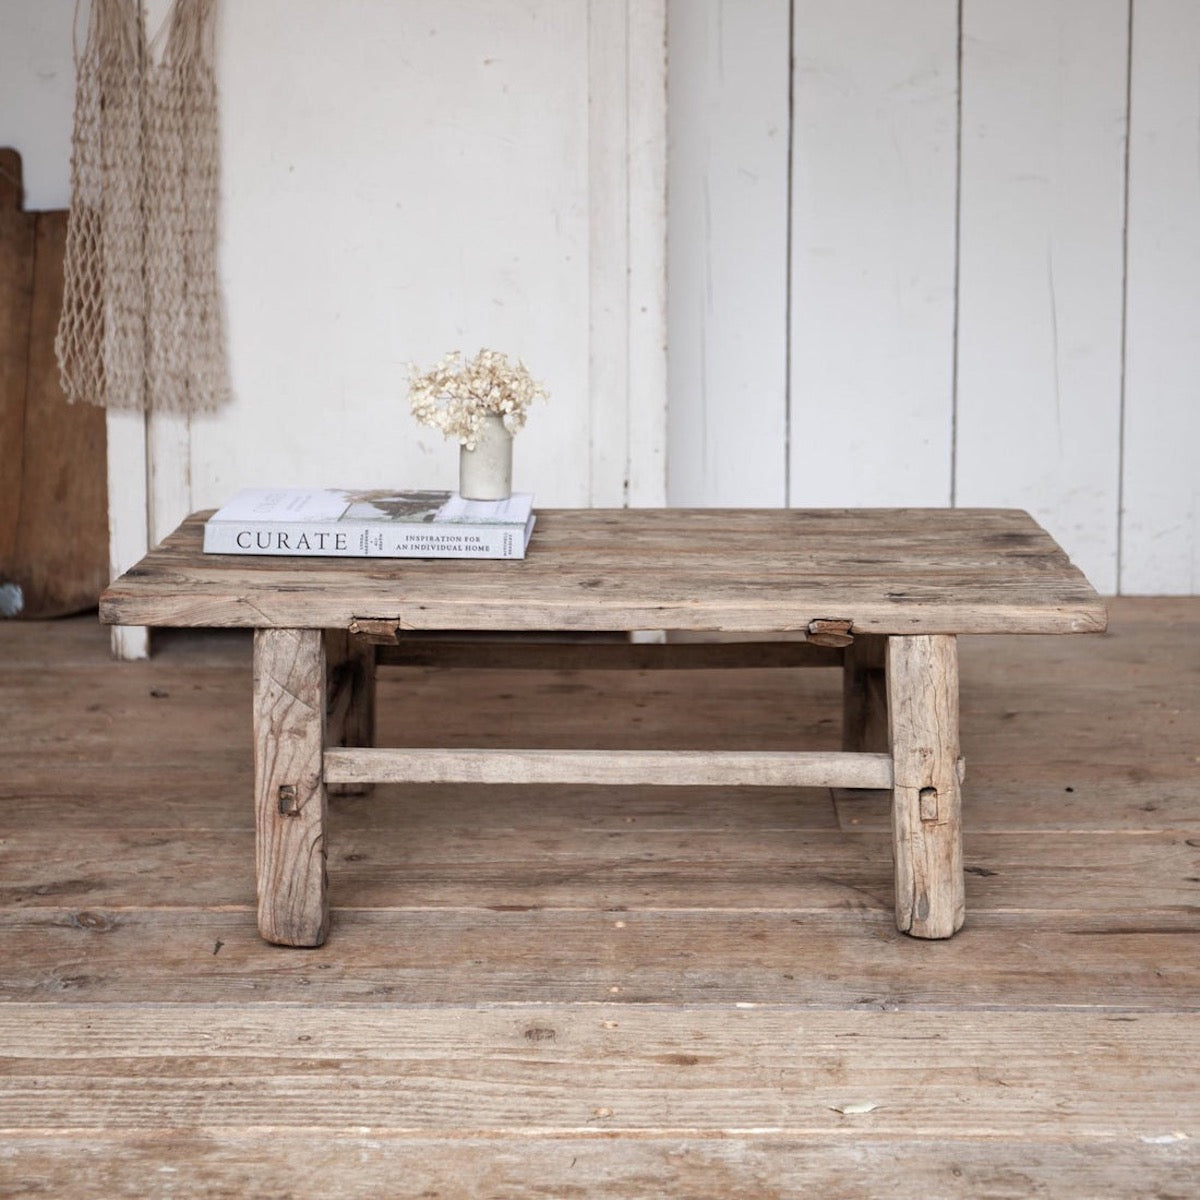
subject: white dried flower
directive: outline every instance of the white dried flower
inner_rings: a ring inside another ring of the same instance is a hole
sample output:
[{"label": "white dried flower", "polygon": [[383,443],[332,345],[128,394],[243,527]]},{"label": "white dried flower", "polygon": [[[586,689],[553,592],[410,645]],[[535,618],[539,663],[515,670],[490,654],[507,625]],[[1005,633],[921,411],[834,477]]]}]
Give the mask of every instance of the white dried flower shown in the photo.
[{"label": "white dried flower", "polygon": [[482,348],[473,360],[464,364],[461,351],[448,352],[431,370],[423,372],[414,364],[410,364],[410,402],[413,415],[421,422],[441,430],[445,436],[456,438],[463,446],[474,448],[484,416],[490,413],[500,414],[509,433],[515,433],[524,425],[529,408],[535,400],[549,398],[547,389],[532,377],[523,362],[511,363],[504,353]]}]

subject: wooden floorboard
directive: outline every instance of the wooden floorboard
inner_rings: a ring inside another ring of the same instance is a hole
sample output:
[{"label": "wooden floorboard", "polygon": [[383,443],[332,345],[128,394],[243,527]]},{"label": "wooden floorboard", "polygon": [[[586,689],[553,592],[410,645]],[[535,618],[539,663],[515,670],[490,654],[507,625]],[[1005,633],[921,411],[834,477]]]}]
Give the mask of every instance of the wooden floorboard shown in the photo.
[{"label": "wooden floorboard", "polygon": [[478,1197],[499,1200],[537,1198],[636,1200],[666,1196],[699,1199],[820,1197],[824,1200],[885,1200],[898,1196],[919,1196],[933,1200],[1096,1200],[1100,1197],[1194,1200],[1200,1157],[1186,1140],[1152,1144],[1130,1139],[1030,1144],[1026,1140],[877,1141],[863,1135],[838,1139],[770,1136],[564,1137],[395,1136],[373,1130],[323,1130],[320,1137],[284,1132],[262,1137],[212,1128],[202,1133],[9,1137],[4,1144],[12,1190],[3,1194],[44,1200],[68,1195],[78,1200],[144,1200],[148,1196],[253,1197],[272,1200],[318,1195],[370,1200],[389,1194],[428,1198]]},{"label": "wooden floorboard", "polygon": [[[83,1132],[133,1132],[159,1121],[174,1127],[339,1129],[357,1125],[399,1134],[465,1130],[484,1136],[511,1134],[574,1136],[622,1131],[641,1135],[857,1137],[922,1140],[997,1136],[1049,1143],[1078,1137],[1132,1140],[1159,1137],[1176,1129],[1180,1109],[1196,1109],[1200,1079],[1178,1053],[1195,1022],[1180,1014],[798,1012],[786,1008],[695,1010],[647,1006],[442,1008],[400,1012],[305,1005],[233,1010],[205,1007],[78,1006],[68,1009],[13,1004],[0,1012],[0,1037],[23,1048],[4,1054],[5,1090],[0,1100],[0,1135],[54,1126]],[[1121,1079],[1123,1104],[1115,1105],[1097,1080]],[[1057,1070],[1047,1074],[1043,1048],[1052,1038],[1058,1048]]]},{"label": "wooden floorboard", "polygon": [[[255,934],[249,721],[250,649],[244,633],[165,634],[149,663],[113,663],[95,620],[0,624],[0,1197],[627,1197],[1126,1197],[1195,1200],[1200,1180],[1200,600],[1117,600],[1101,636],[961,639],[968,925],[949,943],[913,942],[893,928],[886,797],[808,789],[389,786],[330,802],[331,936],[318,952],[268,947]],[[380,739],[385,745],[837,749],[841,690],[836,671],[479,671],[390,668],[381,677]]]},{"label": "wooden floorboard", "polygon": [[897,933],[889,913],[842,909],[741,912],[709,908],[653,913],[541,911],[517,905],[489,909],[335,911],[327,952],[319,956],[264,946],[257,938],[252,908],[116,911],[36,907],[8,913],[0,928],[9,959],[0,975],[0,1000],[59,1003],[368,1003],[382,1006],[504,1003],[747,1004],[846,1009],[1087,1010],[1193,1012],[1200,1010],[1200,925],[1194,915],[1133,914],[1125,920],[1080,911],[1049,922],[1040,912],[974,918],[955,940],[929,948]]},{"label": "wooden floorboard", "polygon": [[[353,828],[331,821],[329,873],[335,903],[340,909],[514,906],[543,909],[667,909],[822,910],[858,907],[885,913],[891,906],[892,877],[889,839],[883,834],[771,827],[737,830],[737,855],[730,853],[731,830],[483,828],[425,826],[418,816],[405,827]],[[1200,896],[1195,838],[1176,831],[1113,835],[1110,846],[1094,835],[1049,831],[1038,835],[978,831],[964,837],[969,911],[975,916],[992,911],[1087,912],[1121,915],[1196,912]],[[88,907],[249,904],[254,898],[253,864],[244,830],[188,830],[185,836],[162,828],[147,830],[96,830],[69,863],[59,857],[64,831],[17,830],[7,839],[5,876],[0,885],[0,905],[74,904]]]}]

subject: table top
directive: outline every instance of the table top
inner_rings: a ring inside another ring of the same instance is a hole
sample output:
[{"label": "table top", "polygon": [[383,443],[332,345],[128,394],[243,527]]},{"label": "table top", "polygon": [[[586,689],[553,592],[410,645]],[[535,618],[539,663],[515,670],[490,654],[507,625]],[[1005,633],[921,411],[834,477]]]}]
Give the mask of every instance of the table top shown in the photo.
[{"label": "table top", "polygon": [[512,630],[618,630],[655,629],[762,633],[804,631],[816,620],[848,621],[853,632],[882,634],[1095,632],[1105,629],[1103,602],[1054,540],[1026,512],[994,509],[859,509],[847,510],[719,509],[540,510],[525,560],[348,559],[203,554],[203,513],[196,514],[103,593],[99,619],[110,624],[194,627],[347,628],[354,619],[383,619],[411,629]]}]

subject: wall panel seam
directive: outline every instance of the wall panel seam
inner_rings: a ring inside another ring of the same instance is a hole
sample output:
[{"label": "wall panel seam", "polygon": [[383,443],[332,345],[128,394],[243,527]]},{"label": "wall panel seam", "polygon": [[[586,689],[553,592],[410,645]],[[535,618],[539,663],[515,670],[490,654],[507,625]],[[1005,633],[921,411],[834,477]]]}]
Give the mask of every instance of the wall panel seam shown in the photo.
[{"label": "wall panel seam", "polygon": [[796,129],[795,96],[796,49],[795,42],[796,21],[795,0],[790,0],[788,18],[788,55],[786,197],[785,247],[786,265],[784,327],[784,369],[783,392],[784,414],[784,485],[783,489],[784,507],[789,508],[793,506],[792,483],[793,379],[792,326],[795,267],[793,237],[794,219],[794,177]]},{"label": "wall panel seam", "polygon": [[953,304],[951,338],[951,385],[949,507],[957,507],[958,463],[959,343],[961,236],[962,196],[963,102],[963,16],[964,0],[956,0],[956,73],[955,192],[953,244]]},{"label": "wall panel seam", "polygon": [[1116,508],[1116,592],[1121,595],[1125,589],[1124,566],[1126,441],[1127,427],[1127,343],[1129,312],[1129,237],[1132,118],[1133,37],[1134,33],[1134,0],[1128,0],[1126,58],[1124,171],[1122,205],[1120,369],[1118,415],[1117,499]]}]

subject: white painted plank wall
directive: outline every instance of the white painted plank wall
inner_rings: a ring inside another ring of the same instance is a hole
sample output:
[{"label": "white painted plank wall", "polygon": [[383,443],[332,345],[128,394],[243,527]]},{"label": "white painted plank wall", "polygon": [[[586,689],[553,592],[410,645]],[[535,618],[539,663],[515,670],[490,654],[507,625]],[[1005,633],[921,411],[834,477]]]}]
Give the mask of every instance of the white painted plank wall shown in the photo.
[{"label": "white painted plank wall", "polygon": [[1120,434],[1124,197],[1128,0],[965,0],[963,11],[962,158],[961,163],[956,501],[959,505],[1026,507],[1063,545],[1102,592],[1116,591]]},{"label": "white painted plank wall", "polygon": [[957,86],[956,6],[954,0],[907,0],[902,4],[865,0],[794,0],[794,29],[790,422],[791,463],[789,501],[792,506],[946,505],[950,502],[953,389]]},{"label": "white painted plank wall", "polygon": [[1200,593],[1200,163],[1196,136],[1200,123],[1200,6],[1192,0],[1137,0],[1133,8],[1128,253],[1126,385],[1121,587],[1128,592]]},{"label": "white painted plank wall", "polygon": [[657,505],[665,502],[665,460],[667,413],[665,314],[666,18],[665,0],[588,0],[588,198],[590,209],[588,233],[590,474],[586,502],[594,506]]},{"label": "white painted plank wall", "polygon": [[446,487],[456,480],[457,447],[412,421],[406,401],[407,361],[429,364],[447,350],[488,345],[522,357],[553,394],[516,440],[515,479],[546,505],[620,504],[633,495],[661,503],[665,437],[663,209],[665,4],[660,0],[482,0],[450,6],[438,1],[245,0],[222,6],[220,81],[222,95],[224,254],[235,402],[216,418],[191,422],[191,492],[196,505],[214,504],[251,482]]},{"label": "white painted plank wall", "polygon": [[[781,99],[777,52],[760,49],[733,72],[711,43],[754,45],[758,6],[681,0],[671,8],[671,500],[688,504],[990,504],[1027,507],[1051,530],[1103,591],[1195,593],[1200,586],[1200,189],[1195,133],[1200,124],[1200,7],[1189,0],[980,0],[918,2],[794,0],[792,96],[792,223],[780,230],[732,185],[717,206],[699,203],[711,180],[728,180]],[[791,239],[789,416],[772,400],[748,412],[745,384],[778,359],[778,301],[743,302],[756,265],[786,255]],[[790,475],[780,499],[777,467],[780,433],[791,442]]]},{"label": "white painted plank wall", "polygon": [[[219,73],[222,106],[223,254],[235,401],[220,415],[191,422],[191,472],[196,505],[218,504],[240,486],[285,484],[444,487],[456,481],[457,447],[412,419],[406,401],[408,360],[428,365],[448,350],[490,346],[523,358],[553,392],[549,405],[536,407],[515,446],[515,480],[548,504],[588,504],[593,431],[589,392],[589,0],[491,0],[447,5],[437,0],[345,0],[241,0],[221,6]],[[623,397],[613,399],[617,440],[624,440]]]},{"label": "white painted plank wall", "polygon": [[668,497],[673,504],[783,506],[787,499],[787,313],[789,0],[743,0],[735,4],[672,0],[669,6],[669,204],[668,208],[670,423]]}]

